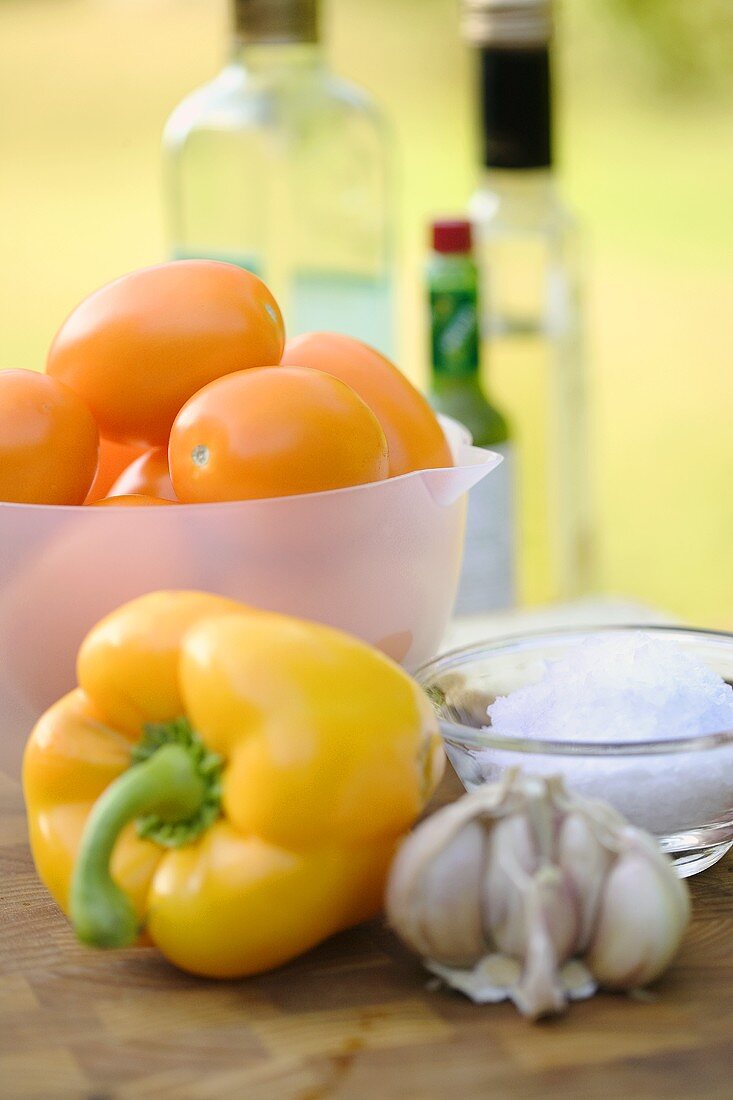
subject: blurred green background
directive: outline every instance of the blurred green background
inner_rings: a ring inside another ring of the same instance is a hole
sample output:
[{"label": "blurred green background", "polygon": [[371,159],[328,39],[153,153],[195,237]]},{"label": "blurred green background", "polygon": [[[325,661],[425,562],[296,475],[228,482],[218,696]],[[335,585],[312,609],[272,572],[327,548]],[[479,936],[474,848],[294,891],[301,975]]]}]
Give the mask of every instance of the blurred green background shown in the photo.
[{"label": "blurred green background", "polygon": [[[593,454],[600,535],[599,587],[608,592],[640,598],[700,624],[733,627],[733,5],[728,0],[567,0],[562,4],[557,54],[559,160],[566,193],[587,228],[587,309],[593,384]],[[217,71],[225,52],[226,0],[0,0],[2,279],[0,286],[2,366],[41,367],[53,332],[77,300],[107,279],[165,256],[158,143],[164,118],[182,95]],[[324,4],[328,49],[334,69],[368,87],[390,115],[401,147],[402,365],[415,380],[424,377],[420,273],[425,221],[431,214],[461,211],[477,177],[470,55],[457,38],[458,0],[332,0]]]}]

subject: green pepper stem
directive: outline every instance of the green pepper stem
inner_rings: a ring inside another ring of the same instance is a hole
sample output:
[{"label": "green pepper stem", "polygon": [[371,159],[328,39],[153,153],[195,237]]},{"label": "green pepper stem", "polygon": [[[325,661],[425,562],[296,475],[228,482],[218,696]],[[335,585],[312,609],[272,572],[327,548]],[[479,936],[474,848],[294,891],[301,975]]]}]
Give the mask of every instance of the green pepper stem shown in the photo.
[{"label": "green pepper stem", "polygon": [[69,917],[80,941],[99,947],[122,947],[133,943],[141,930],[132,902],[111,878],[109,864],[116,841],[124,826],[139,815],[153,813],[163,821],[177,822],[192,817],[200,808],[207,794],[206,784],[199,773],[189,751],[179,745],[171,743],[162,747],[144,761],[133,766],[108,787],[95,804],[85,826],[71,884]]}]

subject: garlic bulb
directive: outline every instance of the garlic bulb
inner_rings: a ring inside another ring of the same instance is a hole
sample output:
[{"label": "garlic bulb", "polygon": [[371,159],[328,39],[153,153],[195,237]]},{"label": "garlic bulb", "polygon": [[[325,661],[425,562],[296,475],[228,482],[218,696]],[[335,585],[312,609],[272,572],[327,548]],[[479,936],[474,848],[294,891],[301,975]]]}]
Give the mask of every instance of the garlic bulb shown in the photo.
[{"label": "garlic bulb", "polygon": [[424,957],[428,969],[482,1004],[509,998],[531,1019],[563,1010],[568,1000],[592,995],[596,988],[633,989],[658,977],[673,958],[690,917],[688,890],[651,836],[629,825],[610,805],[569,793],[561,777],[529,777],[513,768],[498,783],[485,785],[424,821],[403,843],[394,861],[387,890],[388,920],[407,945]]}]

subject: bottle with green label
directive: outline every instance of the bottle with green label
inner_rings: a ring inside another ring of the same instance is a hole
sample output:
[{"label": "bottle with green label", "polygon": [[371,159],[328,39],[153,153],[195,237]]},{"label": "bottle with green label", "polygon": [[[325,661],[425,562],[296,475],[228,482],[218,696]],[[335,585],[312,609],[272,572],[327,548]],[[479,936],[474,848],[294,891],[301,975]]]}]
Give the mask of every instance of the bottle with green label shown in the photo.
[{"label": "bottle with green label", "polygon": [[483,389],[481,377],[477,267],[472,254],[472,224],[465,220],[441,221],[432,225],[432,250],[426,269],[430,308],[431,400],[436,410],[461,422],[470,431],[475,446],[488,448],[504,455],[503,464],[470,492],[463,569],[456,607],[457,614],[474,614],[511,607],[515,601],[515,530],[513,496],[513,459],[509,425],[503,415],[491,402]]}]

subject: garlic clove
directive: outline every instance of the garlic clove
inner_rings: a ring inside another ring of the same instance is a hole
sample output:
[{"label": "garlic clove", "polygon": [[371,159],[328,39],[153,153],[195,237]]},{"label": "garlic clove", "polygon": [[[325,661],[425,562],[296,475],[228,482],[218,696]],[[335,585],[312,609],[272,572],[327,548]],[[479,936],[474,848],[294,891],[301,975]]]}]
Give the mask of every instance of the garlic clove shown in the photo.
[{"label": "garlic clove", "polygon": [[670,902],[674,907],[680,921],[684,927],[689,923],[691,912],[691,904],[689,891],[684,881],[678,877],[673,864],[652,836],[644,831],[628,825],[621,833],[621,845],[627,849],[631,847],[644,854],[650,865],[663,880],[669,893]]},{"label": "garlic clove", "polygon": [[689,897],[672,866],[646,835],[629,828],[624,835],[626,850],[621,853],[605,880],[596,925],[585,960],[591,972],[600,985],[610,989],[633,989],[654,980],[665,970],[678,948],[690,916]]},{"label": "garlic clove", "polygon": [[487,945],[483,934],[480,906],[480,869],[483,863],[485,837],[483,829],[475,822],[469,822],[450,842],[424,872],[422,904],[417,918],[428,956],[457,966],[471,963],[486,951]]},{"label": "garlic clove", "polygon": [[592,820],[580,809],[568,813],[560,825],[557,843],[557,861],[565,876],[576,902],[578,923],[575,947],[575,953],[582,954],[587,947],[596,919],[604,880],[614,857],[599,839]]},{"label": "garlic clove", "polygon": [[[508,772],[504,781],[481,789],[444,808],[423,822],[401,845],[391,868],[386,897],[386,909],[389,922],[406,943],[416,951],[446,964],[473,962],[485,954],[488,945],[482,932],[480,893],[485,857],[485,840],[494,814],[502,814],[507,800],[516,802],[516,776]],[[446,888],[445,879],[450,877],[450,886]]]},{"label": "garlic clove", "polygon": [[488,942],[493,942],[501,953],[522,957],[527,939],[526,916],[526,895],[532,876],[537,868],[537,854],[529,822],[523,814],[514,813],[495,822],[487,838],[485,866],[483,870],[481,890],[484,932]]},{"label": "garlic clove", "polygon": [[[578,903],[571,885],[563,873],[544,860],[542,852],[547,842],[545,831],[552,831],[551,806],[548,802],[538,814],[538,799],[531,799],[529,804],[532,810],[531,814],[515,813],[496,822],[487,843],[487,859],[484,873],[483,894],[484,934],[502,952],[522,958],[529,940],[528,911],[528,895],[536,887],[532,884],[539,876],[543,901],[543,917],[556,957],[562,961],[572,952],[577,941],[579,924]],[[543,837],[537,837],[538,829],[542,829]]]},{"label": "garlic clove", "polygon": [[484,954],[487,946],[483,936],[480,906],[480,885],[484,854],[485,835],[482,827],[474,821],[469,821],[456,832],[448,834],[442,847],[435,843],[436,838],[421,832],[413,833],[401,847],[392,869],[386,902],[388,920],[404,941],[421,954],[448,964],[462,965],[473,962]]}]

